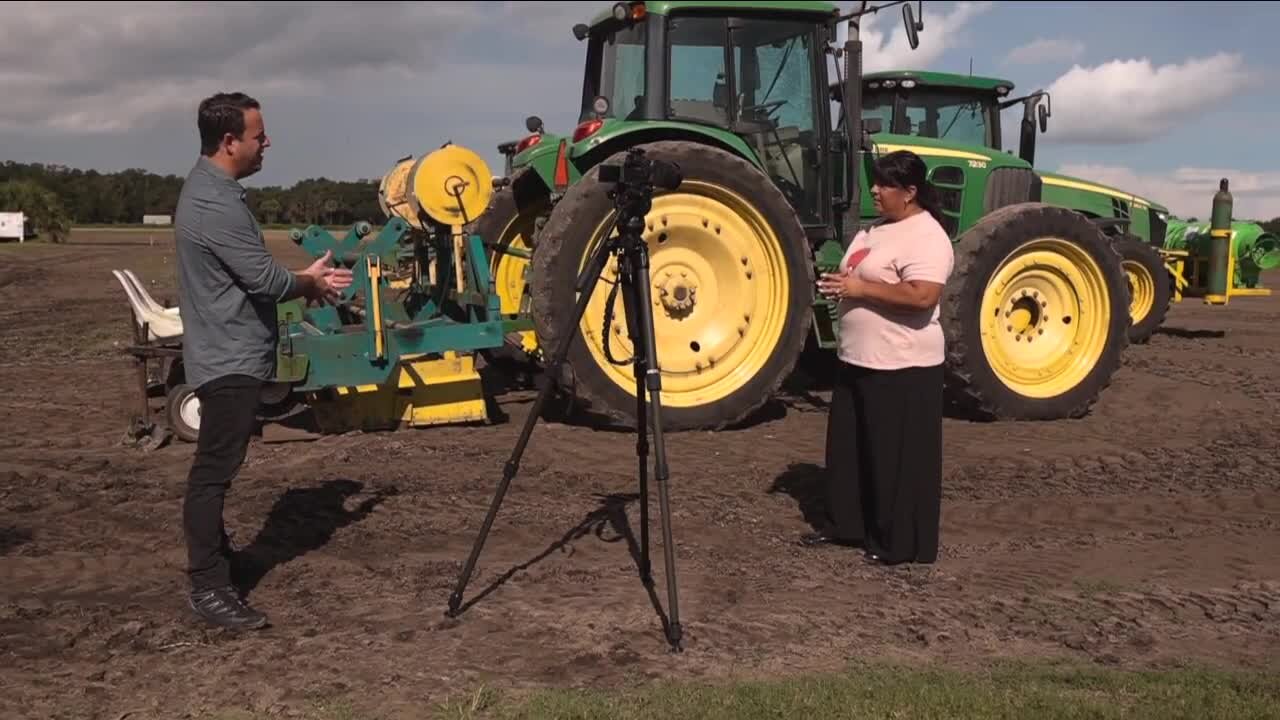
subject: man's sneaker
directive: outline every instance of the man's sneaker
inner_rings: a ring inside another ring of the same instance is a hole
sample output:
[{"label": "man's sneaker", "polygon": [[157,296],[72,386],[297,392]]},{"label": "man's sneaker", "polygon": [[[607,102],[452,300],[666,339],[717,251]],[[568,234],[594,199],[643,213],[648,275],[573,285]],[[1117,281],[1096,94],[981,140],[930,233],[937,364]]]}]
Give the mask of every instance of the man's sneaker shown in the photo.
[{"label": "man's sneaker", "polygon": [[234,587],[229,586],[190,594],[189,603],[191,608],[201,618],[214,625],[234,630],[257,629],[264,627],[267,623],[267,617],[262,613],[250,607],[242,600]]}]

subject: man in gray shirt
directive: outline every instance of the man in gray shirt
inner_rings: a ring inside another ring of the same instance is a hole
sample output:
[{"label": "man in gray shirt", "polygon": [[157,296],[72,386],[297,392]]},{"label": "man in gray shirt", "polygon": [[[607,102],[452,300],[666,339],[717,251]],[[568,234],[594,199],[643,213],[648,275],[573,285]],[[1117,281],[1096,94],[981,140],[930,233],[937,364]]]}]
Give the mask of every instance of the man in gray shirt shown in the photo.
[{"label": "man in gray shirt", "polygon": [[335,268],[328,253],[302,272],[292,272],[280,265],[266,249],[261,230],[246,201],[246,191],[238,181],[259,171],[268,142],[258,102],[240,92],[213,95],[200,103],[197,115],[202,154],[184,182],[175,213],[175,234],[185,380],[201,402],[201,419],[196,451],[188,477],[183,513],[191,591],[189,603],[195,613],[214,625],[236,629],[265,627],[267,617],[246,604],[233,584],[230,546],[222,518],[225,494],[243,462],[255,426],[261,386],[275,376],[277,332],[276,304],[300,296],[316,302],[333,301],[351,282],[351,270]]}]

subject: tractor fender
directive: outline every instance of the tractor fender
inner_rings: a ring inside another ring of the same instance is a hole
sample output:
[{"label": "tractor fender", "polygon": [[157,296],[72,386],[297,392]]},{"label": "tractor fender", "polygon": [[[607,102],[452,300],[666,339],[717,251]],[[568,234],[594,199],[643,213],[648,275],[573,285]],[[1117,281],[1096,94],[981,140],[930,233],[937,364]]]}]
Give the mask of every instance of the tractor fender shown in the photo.
[{"label": "tractor fender", "polygon": [[547,194],[554,185],[554,176],[558,147],[561,140],[569,140],[561,136],[544,132],[538,144],[512,157],[512,178],[521,176],[520,170],[530,168],[534,172],[525,174],[529,180],[540,180]]},{"label": "tractor fender", "polygon": [[[646,122],[642,124],[627,124],[611,128],[607,125],[597,134],[581,142],[573,149],[572,164],[584,173],[610,156],[639,145],[665,141],[679,141],[705,144],[741,157],[758,168],[763,169],[757,155],[740,137],[725,131],[682,123],[666,122]],[[554,155],[550,165],[554,171]]]}]

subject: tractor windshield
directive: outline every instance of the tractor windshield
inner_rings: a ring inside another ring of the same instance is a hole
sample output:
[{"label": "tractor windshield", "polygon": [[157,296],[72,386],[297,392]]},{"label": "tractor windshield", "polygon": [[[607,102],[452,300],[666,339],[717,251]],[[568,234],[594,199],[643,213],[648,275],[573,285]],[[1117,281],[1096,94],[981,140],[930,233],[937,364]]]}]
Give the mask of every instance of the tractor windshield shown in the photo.
[{"label": "tractor windshield", "polygon": [[594,38],[588,52],[594,57],[587,67],[596,69],[593,73],[590,69],[587,81],[587,90],[584,94],[581,120],[592,115],[592,101],[599,94],[609,99],[609,117],[637,120],[642,118],[646,79],[645,69],[646,57],[646,24],[638,23]]},{"label": "tractor windshield", "polygon": [[942,139],[957,143],[1000,149],[994,117],[997,110],[994,98],[988,99],[972,91],[961,91],[927,88],[889,90],[867,90],[864,95],[863,119],[877,118],[881,120],[885,131],[897,134]]},{"label": "tractor windshield", "polygon": [[763,166],[799,213],[804,224],[820,221],[817,121],[815,81],[815,30],[812,21],[691,16],[671,18],[668,28],[668,63],[670,80],[667,119],[715,126],[739,135],[757,155]]}]

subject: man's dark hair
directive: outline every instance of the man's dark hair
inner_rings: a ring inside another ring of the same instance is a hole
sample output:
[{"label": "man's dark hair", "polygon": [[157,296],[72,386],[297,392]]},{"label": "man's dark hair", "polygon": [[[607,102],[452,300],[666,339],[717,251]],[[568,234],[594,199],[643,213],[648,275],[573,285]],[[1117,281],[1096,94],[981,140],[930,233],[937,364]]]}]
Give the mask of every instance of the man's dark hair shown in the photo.
[{"label": "man's dark hair", "polygon": [[201,153],[208,157],[215,153],[225,134],[230,133],[238,138],[242,137],[245,127],[244,112],[249,109],[261,109],[257,100],[243,93],[217,93],[201,101],[198,110],[198,123],[201,145]]}]

